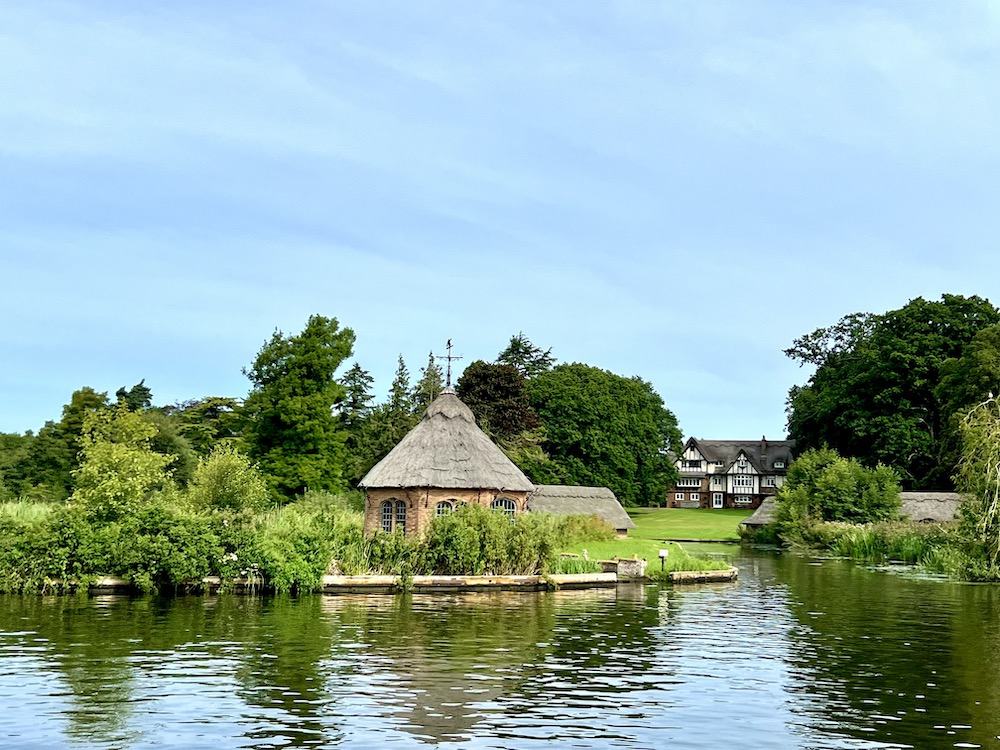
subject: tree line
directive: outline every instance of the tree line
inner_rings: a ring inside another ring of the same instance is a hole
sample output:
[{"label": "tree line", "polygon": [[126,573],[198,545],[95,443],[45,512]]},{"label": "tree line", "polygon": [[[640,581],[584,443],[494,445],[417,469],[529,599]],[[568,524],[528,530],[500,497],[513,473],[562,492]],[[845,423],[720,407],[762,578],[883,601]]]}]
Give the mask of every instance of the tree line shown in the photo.
[{"label": "tree line", "polygon": [[1000,310],[981,297],[944,294],[938,301],[915,298],[899,309],[880,314],[858,313],[843,316],[837,323],[797,338],[785,354],[801,364],[816,368],[805,384],[792,386],[787,400],[789,433],[799,454],[809,449],[831,448],[872,468],[880,464],[896,469],[904,489],[952,491],[962,452],[961,422],[970,409],[1000,392]]},{"label": "tree line", "polygon": [[[72,394],[59,419],[47,421],[36,433],[0,434],[0,500],[58,502],[86,490],[95,456],[101,456],[103,477],[114,465],[111,446],[129,442],[117,432],[126,421],[133,436],[141,432],[144,449],[154,456],[146,468],[182,488],[189,488],[200,465],[219,452],[246,457],[260,470],[270,502],[282,504],[312,491],[341,492],[350,489],[417,424],[429,404],[444,389],[443,374],[432,353],[414,380],[401,355],[386,400],[376,403],[373,376],[352,358],[356,334],[333,318],[313,314],[299,333],[274,332],[243,372],[251,383],[247,397],[213,396],[154,407],[152,390],[144,381],[118,389],[113,398],[86,385]],[[678,448],[682,437],[675,418],[650,383],[638,377],[625,377],[581,363],[557,363],[549,348],[543,350],[519,332],[492,361],[473,361],[456,381],[456,391],[475,413],[478,423],[534,482],[609,486],[625,504],[660,503],[676,475],[667,451]]]}]

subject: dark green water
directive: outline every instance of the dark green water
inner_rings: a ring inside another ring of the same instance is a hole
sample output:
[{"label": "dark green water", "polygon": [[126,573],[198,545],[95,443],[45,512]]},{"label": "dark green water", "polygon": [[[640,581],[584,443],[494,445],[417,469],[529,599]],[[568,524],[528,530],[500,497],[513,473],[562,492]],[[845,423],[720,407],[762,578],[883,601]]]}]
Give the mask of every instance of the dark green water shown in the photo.
[{"label": "dark green water", "polygon": [[0,598],[0,748],[413,747],[427,745],[497,748],[565,747],[582,748],[893,748],[1000,747],[1000,589],[916,578],[835,561],[816,563],[789,556],[735,553],[742,573],[739,583],[677,589],[635,586],[582,592],[477,594],[449,596],[327,596],[263,599],[231,597],[137,598]]}]

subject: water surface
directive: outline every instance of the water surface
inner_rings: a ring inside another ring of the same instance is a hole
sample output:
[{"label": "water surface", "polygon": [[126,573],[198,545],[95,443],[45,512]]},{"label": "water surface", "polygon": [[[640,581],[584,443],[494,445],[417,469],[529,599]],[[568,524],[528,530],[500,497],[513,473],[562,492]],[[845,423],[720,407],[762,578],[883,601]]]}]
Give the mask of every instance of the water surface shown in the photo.
[{"label": "water surface", "polygon": [[741,571],[740,582],[674,589],[640,585],[578,592],[387,596],[315,596],[298,598],[188,597],[0,597],[0,748],[230,748],[324,747],[631,748],[919,748],[1000,746],[1000,596],[996,587],[963,585],[859,567],[843,561],[813,561],[780,554],[733,552]]}]

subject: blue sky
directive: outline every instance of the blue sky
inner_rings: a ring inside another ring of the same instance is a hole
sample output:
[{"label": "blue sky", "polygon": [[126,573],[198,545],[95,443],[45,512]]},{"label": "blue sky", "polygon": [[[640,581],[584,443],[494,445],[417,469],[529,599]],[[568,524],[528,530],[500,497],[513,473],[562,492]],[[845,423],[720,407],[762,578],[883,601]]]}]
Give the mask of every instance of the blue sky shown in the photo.
[{"label": "blue sky", "polygon": [[809,375],[781,354],[794,338],[852,312],[894,310],[916,296],[974,293],[1000,303],[1000,137],[1000,5],[986,2],[534,2],[54,2],[6,0],[0,17],[0,432],[38,429],[83,385],[111,392],[145,378],[158,405],[211,395],[246,396],[249,385],[241,372],[274,330],[297,333],[311,313],[333,316],[357,333],[356,359],[374,375],[382,399],[401,353],[414,374],[450,337],[464,362],[493,358],[519,330],[563,361],[578,361],[651,381],[688,436],[745,438],[784,435],[786,390]]}]

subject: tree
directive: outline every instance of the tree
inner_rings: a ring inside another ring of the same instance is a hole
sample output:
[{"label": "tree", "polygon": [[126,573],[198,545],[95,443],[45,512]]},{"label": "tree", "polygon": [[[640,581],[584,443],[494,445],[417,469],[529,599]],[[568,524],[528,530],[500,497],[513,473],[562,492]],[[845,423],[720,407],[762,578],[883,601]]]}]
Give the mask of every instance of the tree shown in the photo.
[{"label": "tree", "polygon": [[270,501],[267,482],[257,467],[251,463],[247,457],[234,448],[223,444],[216,447],[208,457],[200,460],[194,474],[188,494],[191,501],[198,507],[220,510],[240,511],[244,510],[259,511],[267,507]]},{"label": "tree", "polygon": [[401,354],[398,359],[397,369],[389,391],[389,397],[386,403],[377,405],[363,423],[359,444],[359,453],[357,462],[359,479],[394,447],[419,421],[420,415],[416,413],[414,406],[413,390],[411,389],[409,371]]},{"label": "tree", "polygon": [[534,344],[525,336],[523,332],[519,332],[516,336],[512,336],[507,346],[497,357],[497,363],[510,365],[516,368],[524,378],[529,379],[551,369],[555,362],[555,358],[551,354],[551,348],[544,350]]},{"label": "tree", "polygon": [[63,407],[61,419],[57,422],[47,421],[33,441],[26,455],[10,473],[18,477],[20,494],[33,487],[41,495],[49,499],[62,500],[70,494],[73,484],[73,472],[79,464],[80,442],[85,423],[91,414],[108,408],[107,394],[85,387],[73,392],[69,403]]},{"label": "tree", "polygon": [[254,385],[244,405],[248,419],[247,436],[251,457],[258,462],[279,495],[289,499],[310,489],[337,491],[345,489],[346,433],[333,410],[346,396],[346,389],[334,377],[338,368],[352,352],[355,336],[350,328],[341,329],[336,319],[312,315],[301,334],[286,336],[277,330],[260,351],[249,369],[243,371]]},{"label": "tree", "polygon": [[495,440],[508,440],[521,433],[540,427],[539,417],[531,407],[525,377],[511,364],[491,364],[478,359],[466,368],[456,384],[456,393],[473,412],[481,428]]},{"label": "tree", "polygon": [[214,396],[200,399],[187,401],[163,408],[164,413],[176,418],[178,422],[178,432],[187,439],[193,449],[202,456],[208,455],[218,443],[224,443],[243,450],[242,439],[244,424],[243,405],[240,399]]},{"label": "tree", "polygon": [[1000,311],[981,298],[944,295],[940,301],[912,300],[902,308],[879,315],[853,314],[827,329],[819,329],[795,341],[785,353],[794,360],[817,367],[807,384],[791,388],[788,401],[790,434],[801,450],[827,445],[843,455],[855,457],[868,467],[883,463],[898,470],[905,486],[922,489],[951,489],[951,478],[958,456],[949,414],[939,391],[944,362],[959,357],[978,332],[1000,322]]},{"label": "tree", "polygon": [[545,429],[544,450],[562,469],[567,482],[610,487],[624,504],[660,502],[670,484],[676,481],[677,473],[668,456],[668,450],[680,451],[681,434],[674,417],[650,384],[637,377],[626,378],[601,369],[581,364],[561,364],[529,381],[530,400]]},{"label": "tree", "polygon": [[430,352],[427,366],[421,370],[421,376],[415,386],[411,395],[413,404],[413,410],[418,416],[422,416],[429,404],[442,393],[444,386],[444,379],[441,369],[436,363],[434,355]]},{"label": "tree", "polygon": [[141,411],[150,408],[152,404],[152,391],[144,383],[144,379],[135,385],[131,389],[127,389],[123,386],[116,391],[117,402],[120,404],[124,403],[129,410],[134,411]]},{"label": "tree", "polygon": [[831,448],[806,450],[789,468],[786,479],[777,496],[779,524],[786,528],[800,528],[816,521],[848,522],[859,524],[897,517],[901,504],[898,474],[891,468],[880,464],[873,468],[864,467],[858,460],[842,457]]},{"label": "tree", "polygon": [[122,403],[113,409],[94,412],[86,417],[81,436],[81,460],[79,468],[74,471],[75,485],[70,501],[83,507],[88,517],[97,523],[110,522],[138,512],[154,491],[170,486],[169,457],[155,452],[149,443],[156,433],[156,428]]},{"label": "tree", "polygon": [[368,445],[369,436],[367,426],[374,409],[372,402],[374,398],[371,389],[375,379],[355,361],[340,380],[347,394],[339,406],[339,418],[346,433],[345,445],[347,456],[345,477],[351,485],[356,485],[370,466],[369,457],[371,451]]}]

